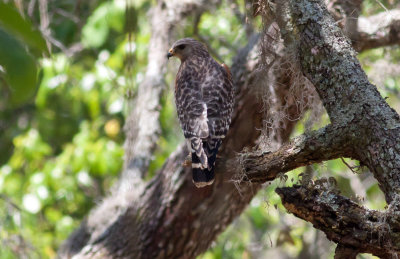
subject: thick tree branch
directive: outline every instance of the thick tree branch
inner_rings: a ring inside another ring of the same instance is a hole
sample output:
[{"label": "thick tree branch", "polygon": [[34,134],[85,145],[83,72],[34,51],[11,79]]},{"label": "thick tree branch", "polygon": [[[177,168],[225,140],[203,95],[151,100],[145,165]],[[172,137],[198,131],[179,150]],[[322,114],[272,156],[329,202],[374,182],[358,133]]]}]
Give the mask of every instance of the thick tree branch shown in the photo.
[{"label": "thick tree branch", "polygon": [[361,52],[369,49],[394,45],[396,44],[400,44],[400,9],[395,9],[386,11],[368,17],[360,16],[362,1],[360,0],[333,0],[328,3],[328,10],[346,35],[351,39],[353,46],[357,51]]},{"label": "thick tree branch", "polygon": [[[323,181],[318,181],[311,185],[277,188],[276,191],[280,196],[283,204],[288,211],[296,216],[312,223],[314,227],[323,231],[327,235],[328,239],[340,244],[339,253],[347,254],[347,258],[354,258],[354,251],[361,253],[369,253],[384,258],[393,258],[400,253],[400,216],[398,208],[381,212],[367,209],[355,203],[349,199],[337,194],[334,186],[330,186]],[[339,256],[334,258],[345,258]]]},{"label": "thick tree branch", "polygon": [[400,147],[395,139],[400,139],[400,117],[385,101],[380,95],[375,86],[371,84],[362,68],[350,43],[332,19],[322,1],[291,1],[279,7],[284,10],[278,18],[278,22],[287,47],[296,49],[303,72],[314,85],[325,107],[333,125],[347,125],[349,134],[349,140],[354,146],[355,153],[351,156],[358,159],[370,169],[380,184],[388,202],[392,201],[400,190],[400,160],[392,158],[400,155]]},{"label": "thick tree branch", "polygon": [[[356,57],[350,43],[342,33],[330,16],[322,1],[298,1],[292,0],[280,4],[276,10],[278,22],[287,48],[295,50],[303,72],[314,85],[330,117],[333,128],[341,125],[343,135],[333,137],[338,141],[347,140],[327,153],[340,152],[343,144],[351,145],[348,155],[359,160],[372,171],[385,195],[387,201],[391,202],[388,210],[382,213],[366,209],[337,194],[331,183],[319,181],[312,185],[297,186],[277,189],[287,210],[325,232],[329,239],[339,244],[336,257],[341,259],[345,256],[354,258],[358,252],[365,252],[386,258],[399,254],[399,222],[400,160],[400,146],[397,141],[400,137],[400,117],[385,101],[374,86],[370,84]],[[303,145],[307,143],[307,137],[303,137],[304,142],[294,143],[294,149],[289,149],[290,145],[282,148],[277,164],[286,170],[294,166],[293,159],[297,158],[306,165],[309,161],[303,157],[319,158],[319,149],[310,153]],[[263,158],[269,158],[265,161],[273,165],[263,169],[279,171],[270,159],[275,155],[268,154]],[[330,145],[328,140],[324,145]]]},{"label": "thick tree branch", "polygon": [[[349,157],[352,153],[352,147],[346,136],[350,135],[346,131],[346,127],[339,127],[330,125],[326,127],[295,138],[289,143],[283,146],[276,151],[272,152],[264,152],[246,153],[241,156],[241,163],[243,168],[245,180],[249,180],[252,182],[261,182],[270,181],[276,178],[279,174],[287,172],[300,167],[342,157]],[[240,173],[238,177],[244,178]]]}]

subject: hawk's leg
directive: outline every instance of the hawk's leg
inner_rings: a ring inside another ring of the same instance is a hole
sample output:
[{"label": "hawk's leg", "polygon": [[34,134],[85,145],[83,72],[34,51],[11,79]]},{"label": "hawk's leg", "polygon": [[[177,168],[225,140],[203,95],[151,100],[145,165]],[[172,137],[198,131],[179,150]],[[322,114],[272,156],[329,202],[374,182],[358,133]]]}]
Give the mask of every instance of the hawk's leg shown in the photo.
[{"label": "hawk's leg", "polygon": [[190,140],[186,140],[187,148],[188,146],[189,153],[186,157],[183,163],[182,164],[183,167],[190,167],[192,166],[191,151],[191,145]]},{"label": "hawk's leg", "polygon": [[190,167],[192,166],[192,162],[191,155],[190,153],[189,155],[187,155],[183,163],[182,164],[183,167]]}]

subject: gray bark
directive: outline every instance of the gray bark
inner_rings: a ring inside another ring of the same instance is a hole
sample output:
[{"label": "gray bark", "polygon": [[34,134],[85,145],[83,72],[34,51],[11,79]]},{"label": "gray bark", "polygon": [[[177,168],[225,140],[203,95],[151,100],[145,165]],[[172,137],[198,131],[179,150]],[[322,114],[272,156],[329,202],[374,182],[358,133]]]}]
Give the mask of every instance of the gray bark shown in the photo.
[{"label": "gray bark", "polygon": [[[272,158],[276,155],[281,157],[284,161],[277,167],[268,168],[252,167],[260,170],[259,172],[249,171],[249,175],[254,175],[259,178],[261,174],[267,180],[270,173],[278,172],[292,166],[291,162],[304,163],[304,157],[317,144],[316,152],[311,152],[312,161],[331,159],[338,155],[351,157],[358,160],[372,171],[386,197],[390,210],[380,213],[365,209],[332,191],[321,187],[319,183],[303,186],[286,187],[277,189],[287,210],[299,217],[312,223],[317,228],[325,232],[328,238],[338,243],[337,258],[352,251],[365,252],[388,258],[398,253],[397,217],[399,205],[400,146],[397,141],[400,137],[400,117],[385,101],[374,86],[368,80],[358,61],[350,43],[332,19],[322,1],[288,1],[278,6],[277,20],[287,47],[296,51],[303,73],[314,85],[332,122],[327,128],[338,129],[335,135],[321,130],[316,133],[304,136],[302,145],[294,144],[294,148],[289,150],[289,163],[284,159],[288,152],[280,153],[282,149],[273,154],[261,156],[259,161],[268,166],[271,160],[262,160],[267,157]],[[310,148],[303,144],[310,143]],[[387,218],[394,218],[393,222]],[[372,213],[377,218],[371,217]],[[251,162],[255,165],[256,161]]]}]

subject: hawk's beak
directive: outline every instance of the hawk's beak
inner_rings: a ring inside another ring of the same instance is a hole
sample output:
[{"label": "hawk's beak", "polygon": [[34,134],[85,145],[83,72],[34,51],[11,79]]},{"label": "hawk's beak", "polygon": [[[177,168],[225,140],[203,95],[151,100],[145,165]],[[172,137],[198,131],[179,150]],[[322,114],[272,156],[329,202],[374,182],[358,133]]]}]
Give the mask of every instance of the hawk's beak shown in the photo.
[{"label": "hawk's beak", "polygon": [[168,51],[167,56],[168,60],[170,57],[174,56],[174,53],[172,48]]}]

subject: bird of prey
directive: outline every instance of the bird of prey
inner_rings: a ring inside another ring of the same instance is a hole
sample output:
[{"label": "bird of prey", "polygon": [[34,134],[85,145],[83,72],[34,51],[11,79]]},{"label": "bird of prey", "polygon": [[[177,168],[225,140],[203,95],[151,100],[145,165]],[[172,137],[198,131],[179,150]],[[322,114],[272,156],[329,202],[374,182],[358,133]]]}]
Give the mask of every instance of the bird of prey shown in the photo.
[{"label": "bird of prey", "polygon": [[191,152],[191,160],[193,179],[195,186],[199,188],[211,185],[214,181],[214,168],[217,153],[223,139],[226,135],[230,126],[234,102],[234,88],[229,68],[224,64],[220,64],[214,60],[203,43],[190,38],[184,38],[175,42],[169,50],[167,55],[168,59],[173,56],[179,58],[181,62],[175,81],[175,99],[179,121]]}]

